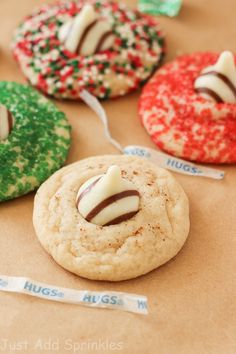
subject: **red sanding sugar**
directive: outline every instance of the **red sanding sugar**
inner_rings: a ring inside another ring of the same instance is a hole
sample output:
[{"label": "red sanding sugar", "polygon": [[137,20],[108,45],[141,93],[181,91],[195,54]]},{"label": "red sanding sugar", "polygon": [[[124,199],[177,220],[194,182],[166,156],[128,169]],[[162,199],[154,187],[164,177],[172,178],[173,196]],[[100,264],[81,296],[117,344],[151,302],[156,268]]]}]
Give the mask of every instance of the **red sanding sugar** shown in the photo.
[{"label": "red sanding sugar", "polygon": [[174,61],[162,67],[146,85],[143,90],[139,104],[139,112],[144,126],[154,142],[159,148],[164,150],[173,155],[189,160],[210,163],[236,163],[236,104],[222,103],[215,103],[201,96],[194,91],[194,82],[204,68],[214,64],[217,61],[219,54],[211,53],[195,53],[190,55],[186,55],[178,58]]}]

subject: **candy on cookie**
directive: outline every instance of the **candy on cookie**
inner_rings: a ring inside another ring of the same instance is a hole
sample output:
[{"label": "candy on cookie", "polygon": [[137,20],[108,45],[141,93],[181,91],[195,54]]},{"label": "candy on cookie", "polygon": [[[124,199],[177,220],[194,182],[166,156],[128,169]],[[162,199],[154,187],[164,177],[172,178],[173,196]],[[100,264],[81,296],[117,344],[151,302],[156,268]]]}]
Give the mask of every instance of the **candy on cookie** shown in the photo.
[{"label": "candy on cookie", "polygon": [[231,52],[225,51],[219,57],[215,64],[204,69],[197,78],[194,83],[194,87],[196,92],[202,95],[208,99],[212,100],[219,103],[236,103],[236,70],[234,57]]},{"label": "candy on cookie", "polygon": [[111,166],[104,175],[97,176],[93,177],[84,183],[80,188],[77,195],[76,202],[77,207],[81,215],[88,221],[98,225],[105,226],[113,225],[127,220],[134,216],[139,211],[139,193],[131,182],[122,177],[120,168],[117,166]]},{"label": "candy on cookie", "polygon": [[15,120],[12,114],[7,108],[5,105],[0,104],[0,141],[7,139],[13,128],[15,121]]},{"label": "candy on cookie", "polygon": [[66,49],[74,53],[86,56],[87,55],[92,55],[101,51],[110,49],[112,46],[115,38],[113,33],[111,24],[104,18],[100,18],[94,9],[93,5],[85,5],[82,9],[80,13],[72,20],[67,21],[59,30],[59,38],[64,44]]},{"label": "candy on cookie", "polygon": [[189,229],[189,212],[188,199],[182,188],[170,173],[145,159],[124,155],[106,155],[87,158],[67,166],[58,171],[45,182],[39,189],[36,195],[34,204],[33,221],[37,236],[42,245],[58,264],[77,275],[90,279],[116,281],[134,278],[146,273],[160,266],[176,255],[182,247],[188,235]]},{"label": "candy on cookie", "polygon": [[173,155],[189,160],[207,163],[236,163],[236,76],[235,55],[226,51],[221,54],[209,53],[195,53],[179,57],[172,62],[165,65],[159,70],[144,88],[139,103],[139,112],[144,126],[154,142],[159,148]]},{"label": "candy on cookie", "polygon": [[156,20],[135,10],[130,9],[122,4],[107,0],[71,0],[50,5],[45,5],[26,18],[22,24],[16,30],[12,46],[14,55],[27,79],[40,90],[47,94],[58,98],[73,99],[80,99],[80,94],[84,88],[98,98],[103,99],[120,96],[135,90],[149,78],[161,62],[165,51],[164,39]]}]

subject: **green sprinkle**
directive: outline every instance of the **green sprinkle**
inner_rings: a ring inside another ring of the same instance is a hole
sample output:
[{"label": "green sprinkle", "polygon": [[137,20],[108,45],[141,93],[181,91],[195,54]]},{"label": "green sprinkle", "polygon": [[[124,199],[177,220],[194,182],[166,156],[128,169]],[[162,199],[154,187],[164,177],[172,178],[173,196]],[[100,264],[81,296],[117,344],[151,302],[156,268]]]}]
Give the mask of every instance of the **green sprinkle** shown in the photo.
[{"label": "green sprinkle", "polygon": [[70,127],[64,114],[57,109],[51,102],[29,86],[19,84],[12,82],[0,82],[0,103],[6,106],[13,116],[15,120],[15,124],[10,134],[6,140],[0,142],[0,201],[11,199],[27,193],[35,189],[51,175],[55,171],[61,167],[67,156],[70,145]]}]

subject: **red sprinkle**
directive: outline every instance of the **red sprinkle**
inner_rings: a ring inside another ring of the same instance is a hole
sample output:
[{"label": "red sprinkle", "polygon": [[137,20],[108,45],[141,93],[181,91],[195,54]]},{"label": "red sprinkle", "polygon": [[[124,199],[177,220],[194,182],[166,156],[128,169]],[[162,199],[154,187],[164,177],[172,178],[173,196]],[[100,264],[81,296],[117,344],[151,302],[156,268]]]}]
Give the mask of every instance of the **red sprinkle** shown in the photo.
[{"label": "red sprinkle", "polygon": [[144,88],[139,103],[139,112],[144,126],[157,146],[171,154],[190,160],[209,163],[236,163],[236,104],[222,103],[215,103],[204,98],[194,91],[194,82],[202,70],[216,62],[218,55],[211,53],[195,53],[195,54],[183,56],[164,66],[160,69]]}]

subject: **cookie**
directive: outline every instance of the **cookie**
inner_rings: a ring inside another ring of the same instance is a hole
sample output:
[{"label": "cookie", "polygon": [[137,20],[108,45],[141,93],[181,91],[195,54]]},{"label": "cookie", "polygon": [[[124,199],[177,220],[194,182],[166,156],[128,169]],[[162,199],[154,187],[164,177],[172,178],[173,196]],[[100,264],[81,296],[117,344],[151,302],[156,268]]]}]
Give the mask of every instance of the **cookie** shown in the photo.
[{"label": "cookie", "polygon": [[206,52],[204,53],[196,53],[180,57],[162,67],[144,88],[139,103],[139,112],[144,126],[154,142],[159,148],[173,155],[189,160],[207,163],[236,163],[236,78],[235,59],[233,55],[226,52],[221,55],[214,53]]},{"label": "cookie", "polygon": [[164,40],[156,21],[148,15],[144,15],[121,4],[108,1],[78,0],[58,3],[53,5],[45,5],[26,18],[16,30],[13,43],[13,53],[27,79],[40,90],[57,98],[74,99],[79,99],[81,90],[86,89],[92,94],[102,99],[124,95],[136,89],[148,79],[160,62],[164,54]]},{"label": "cookie", "polygon": [[0,82],[0,201],[8,200],[25,194],[35,189],[63,164],[67,156],[70,145],[70,127],[64,114],[58,110],[55,106],[36,91],[29,86],[11,82]]},{"label": "cookie", "polygon": [[188,200],[182,188],[170,173],[158,167],[147,160],[136,157],[123,155],[105,155],[85,159],[63,168],[50,177],[39,189],[35,197],[33,217],[33,222],[37,236],[42,245],[55,260],[59,264],[66,269],[82,277],[99,280],[117,281],[134,278],[146,273],[165,263],[177,254],[183,245],[188,235],[189,229],[189,211]]}]

